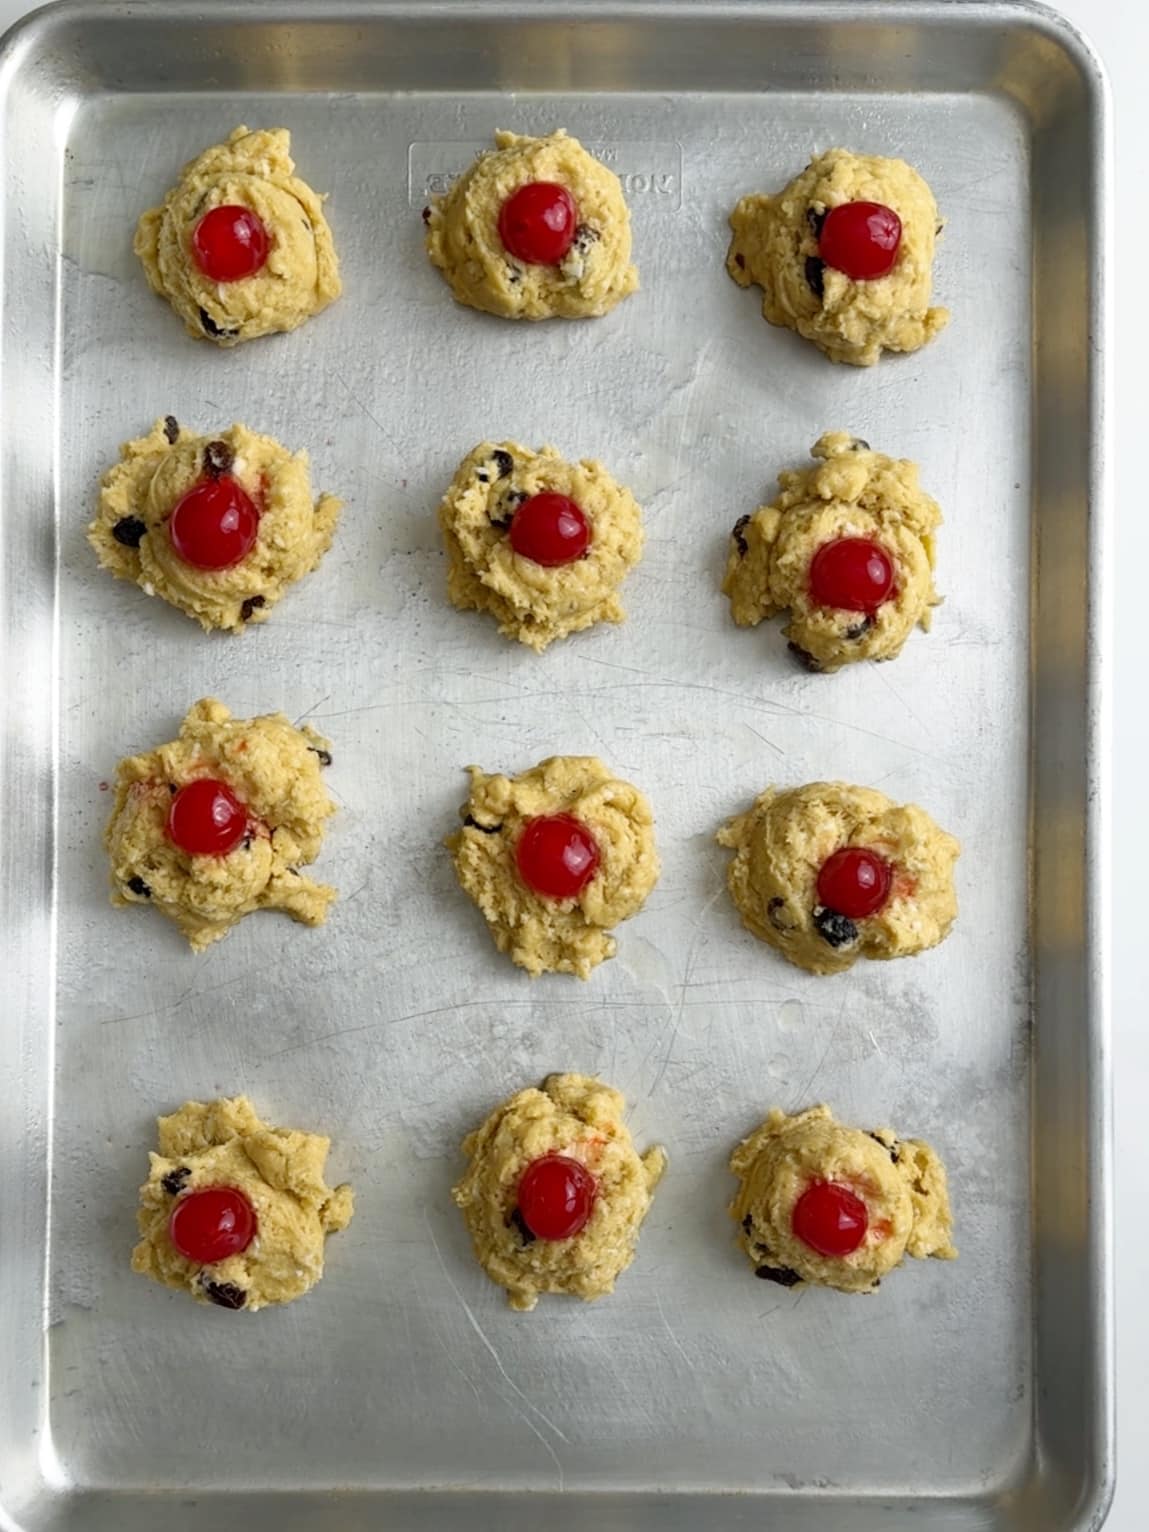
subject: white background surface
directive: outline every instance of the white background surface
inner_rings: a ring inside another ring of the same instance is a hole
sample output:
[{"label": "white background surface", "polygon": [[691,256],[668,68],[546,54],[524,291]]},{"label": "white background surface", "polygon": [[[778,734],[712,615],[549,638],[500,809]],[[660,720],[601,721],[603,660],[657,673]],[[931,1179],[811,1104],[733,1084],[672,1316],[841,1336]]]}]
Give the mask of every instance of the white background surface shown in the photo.
[{"label": "white background surface", "polygon": [[[1149,238],[1149,200],[1136,172],[1149,158],[1149,116],[1144,103],[1144,65],[1149,56],[1149,3],[1145,0],[1061,0],[1060,9],[1085,31],[1105,61],[1113,89],[1117,140],[1114,221],[1115,333],[1114,407],[1117,516],[1115,662],[1110,673],[1115,718],[1114,823],[1119,828],[1114,851],[1113,916],[1113,991],[1116,1098],[1119,1479],[1108,1532],[1141,1532],[1149,1520],[1149,1224],[1142,1202],[1147,1186],[1143,1117],[1149,1105],[1149,1032],[1146,1027],[1142,970],[1149,843],[1142,813],[1142,784],[1149,745],[1142,653],[1145,570],[1149,569],[1149,510],[1138,480],[1141,458],[1132,446],[1143,423],[1145,388],[1142,355],[1149,350],[1149,307],[1144,300],[1144,250]],[[0,29],[32,7],[20,0],[0,0]]]}]

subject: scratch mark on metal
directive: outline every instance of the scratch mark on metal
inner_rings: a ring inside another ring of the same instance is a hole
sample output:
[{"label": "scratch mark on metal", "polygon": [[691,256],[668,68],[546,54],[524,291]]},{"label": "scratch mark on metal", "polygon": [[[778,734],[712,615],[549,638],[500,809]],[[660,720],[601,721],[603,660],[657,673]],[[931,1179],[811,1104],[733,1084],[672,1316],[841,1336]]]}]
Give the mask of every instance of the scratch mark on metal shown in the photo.
[{"label": "scratch mark on metal", "polygon": [[[439,1265],[468,1322],[492,1358],[501,1377],[530,1413],[543,1423],[563,1443],[569,1445],[569,1439],[543,1412],[538,1409],[509,1375],[496,1349],[480,1325],[453,1278],[443,1256],[429,1219],[426,1202],[422,1208],[423,1220]],[[560,1491],[564,1488],[564,1473],[561,1461],[551,1442],[526,1414],[512,1405],[523,1421],[542,1444],[554,1462],[558,1478],[558,1487]]]},{"label": "scratch mark on metal", "polygon": [[660,1295],[656,1291],[654,1296],[658,1313],[663,1326],[672,1345],[681,1356],[691,1370],[695,1370],[694,1364],[690,1357],[681,1344],[666,1316]]}]

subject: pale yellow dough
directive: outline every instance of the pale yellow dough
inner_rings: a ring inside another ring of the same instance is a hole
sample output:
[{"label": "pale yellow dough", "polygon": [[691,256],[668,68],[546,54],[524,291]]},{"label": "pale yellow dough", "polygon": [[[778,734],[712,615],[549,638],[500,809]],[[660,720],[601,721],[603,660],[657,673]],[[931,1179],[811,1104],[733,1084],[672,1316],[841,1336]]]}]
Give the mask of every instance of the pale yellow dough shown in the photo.
[{"label": "pale yellow dough", "polygon": [[[171,304],[191,335],[228,347],[273,333],[293,330],[341,296],[341,282],[332,235],[322,210],[323,199],[295,175],[288,130],[252,131],[241,125],[222,143],[211,146],[186,165],[161,206],[146,211],[140,219],[133,244],[152,289]],[[271,239],[267,262],[254,276],[217,284],[202,273],[192,257],[191,240],[200,219],[214,207],[242,205],[259,215]]]},{"label": "pale yellow dough", "polygon": [[[538,139],[503,131],[495,135],[496,150],[484,152],[444,195],[433,199],[427,211],[426,249],[431,261],[443,273],[457,302],[488,313],[513,319],[580,318],[604,315],[638,287],[638,273],[631,261],[630,215],[617,176],[562,130]],[[541,181],[561,184],[571,193],[579,215],[574,242],[559,266],[532,265],[514,258],[502,244],[498,224],[503,203],[524,184]]]},{"label": "pale yellow dough", "polygon": [[[335,808],[320,778],[320,765],[330,763],[326,740],[310,728],[296,728],[280,713],[239,721],[218,701],[205,698],[189,709],[177,739],[148,753],[122,759],[117,766],[114,809],[104,837],[111,860],[112,901],[116,906],[148,904],[175,922],[196,952],[222,937],[246,915],[257,909],[279,909],[306,925],[322,925],[336,890],[313,881],[299,870],[314,861],[320,852],[325,821]],[[226,856],[189,855],[174,845],[165,832],[171,799],[178,788],[201,776],[223,780],[247,808],[250,816],[248,837]]]},{"label": "pale yellow dough", "polygon": [[[916,954],[939,943],[948,933],[958,913],[952,868],[960,850],[959,842],[916,805],[897,805],[879,791],[830,781],[787,790],[770,788],[759,795],[749,811],[730,820],[717,832],[718,843],[736,851],[727,871],[729,891],[747,929],[798,966],[820,976],[845,971],[860,957],[889,959]],[[817,877],[830,854],[849,845],[865,847],[879,854],[893,869],[889,899],[876,913],[854,922],[821,907],[817,897]]]},{"label": "pale yellow dough", "polygon": [[[583,978],[617,950],[611,928],[640,911],[661,870],[654,842],[652,809],[642,792],[619,779],[597,758],[555,756],[513,778],[472,767],[470,797],[460,810],[463,826],[446,839],[459,882],[484,915],[497,948],[534,976],[547,972],[571,973]],[[514,850],[526,822],[540,815],[571,814],[591,831],[602,857],[597,872],[577,897],[560,901],[544,898],[527,888],[517,872]]]},{"label": "pale yellow dough", "polygon": [[[736,624],[749,627],[788,609],[791,619],[783,631],[797,655],[808,668],[829,673],[858,660],[896,658],[915,625],[929,631],[932,608],[941,601],[934,586],[935,532],[942,519],[938,506],[919,486],[917,465],[869,450],[868,444],[845,433],[827,433],[811,448],[815,466],[779,473],[780,493],[772,503],[739,520],[732,533],[723,586]],[[848,536],[876,541],[892,559],[895,583],[892,595],[873,614],[820,607],[809,596],[810,565],[820,546]]]},{"label": "pale yellow dough", "polygon": [[[568,463],[549,445],[535,452],[512,441],[480,443],[461,463],[438,509],[448,557],[448,595],[457,609],[490,612],[502,633],[541,652],[552,642],[600,622],[621,622],[625,616],[617,588],[641,556],[643,544],[642,514],[633,496],[595,460]],[[518,505],[531,496],[546,491],[566,495],[580,507],[590,524],[591,540],[586,556],[568,564],[546,567],[513,552],[508,531]]]},{"label": "pale yellow dough", "polygon": [[[266,1306],[290,1302],[308,1292],[323,1276],[326,1236],[347,1226],[353,1214],[353,1192],[347,1183],[332,1189],[323,1180],[330,1139],[302,1131],[272,1127],[262,1122],[245,1096],[203,1103],[187,1102],[176,1113],[158,1119],[158,1152],[151,1153],[148,1179],[141,1187],[137,1219],[141,1237],[132,1254],[132,1269],[169,1287],[189,1293],[197,1302],[254,1312]],[[189,1261],[174,1248],[167,1229],[177,1198],[211,1187],[233,1187],[246,1195],[255,1212],[258,1230],[245,1251],[208,1266]]]},{"label": "pale yellow dough", "polygon": [[[837,1123],[828,1107],[821,1104],[791,1117],[773,1108],[762,1126],[740,1143],[731,1156],[730,1169],[742,1182],[729,1210],[738,1227],[738,1239],[759,1277],[788,1287],[808,1283],[852,1293],[875,1291],[882,1277],[901,1264],[905,1256],[956,1259],[945,1170],[935,1151],[923,1140],[899,1139],[890,1127],[866,1132]],[[793,1210],[801,1195],[819,1181],[844,1185],[867,1205],[867,1233],[858,1249],[845,1256],[826,1257],[805,1244],[792,1230]]]},{"label": "pale yellow dough", "polygon": [[[505,1288],[511,1308],[522,1311],[533,1310],[541,1293],[563,1293],[591,1301],[611,1292],[618,1277],[631,1263],[641,1225],[651,1205],[651,1195],[666,1166],[666,1153],[656,1146],[640,1157],[623,1120],[624,1096],[594,1079],[575,1074],[552,1074],[537,1088],[523,1089],[496,1108],[481,1126],[464,1139],[462,1148],[470,1163],[452,1195],[463,1212],[478,1261],[492,1281]],[[556,1241],[534,1238],[517,1214],[517,1188],[530,1163],[552,1153],[581,1161],[596,1179],[596,1196],[589,1221],[576,1236]]]},{"label": "pale yellow dough", "polygon": [[[770,323],[791,328],[818,346],[831,360],[866,366],[876,363],[883,351],[913,352],[934,337],[949,321],[948,310],[930,306],[934,250],[941,223],[933,194],[921,175],[902,160],[854,154],[844,149],[831,149],[818,156],[777,195],[752,195],[741,198],[729,220],[734,233],[727,257],[727,271],[741,287],[757,284],[763,288],[763,315]],[[817,231],[822,215],[832,208],[853,201],[871,201],[891,207],[902,221],[902,237],[893,269],[883,278],[856,281],[819,260]],[[819,296],[809,276],[823,288]]]},{"label": "pale yellow dough", "polygon": [[[313,502],[307,452],[291,453],[272,438],[255,434],[239,423],[213,437],[197,435],[170,416],[156,422],[150,434],[123,444],[120,461],[103,476],[98,514],[87,534],[102,566],[196,619],[205,630],[242,631],[247,623],[264,622],[289,585],[313,570],[330,545],[342,502],[325,493]],[[177,556],[166,526],[176,503],[198,482],[223,473],[236,480],[253,501],[260,516],[257,538],[249,553],[233,567],[213,571],[198,569]]]}]

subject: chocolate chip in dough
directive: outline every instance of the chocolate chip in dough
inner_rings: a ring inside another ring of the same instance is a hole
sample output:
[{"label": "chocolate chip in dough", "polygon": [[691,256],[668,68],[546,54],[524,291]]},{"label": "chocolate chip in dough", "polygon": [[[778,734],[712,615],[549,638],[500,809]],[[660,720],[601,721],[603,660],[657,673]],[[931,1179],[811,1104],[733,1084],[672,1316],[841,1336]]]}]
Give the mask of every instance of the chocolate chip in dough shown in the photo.
[{"label": "chocolate chip in dough", "polygon": [[508,1223],[516,1228],[524,1246],[529,1245],[535,1241],[536,1237],[527,1225],[517,1205],[508,1218]]},{"label": "chocolate chip in dough", "polygon": [[805,264],[805,275],[806,281],[811,290],[818,299],[822,300],[824,293],[824,263],[819,257],[806,257]]},{"label": "chocolate chip in dough", "polygon": [[509,477],[513,470],[514,465],[512,455],[503,449],[496,449],[492,456],[500,479]]},{"label": "chocolate chip in dough", "polygon": [[152,894],[152,890],[142,877],[135,875],[128,880],[127,887],[130,891],[139,897],[150,898]]},{"label": "chocolate chip in dough", "polygon": [[810,673],[822,673],[822,668],[818,661],[808,652],[792,641],[788,643],[789,651],[802,667]]},{"label": "chocolate chip in dough", "polygon": [[221,1283],[205,1280],[203,1286],[204,1293],[212,1303],[229,1310],[239,1310],[244,1308],[246,1303],[246,1292],[235,1284]]},{"label": "chocolate chip in dough", "polygon": [[113,538],[122,545],[133,549],[138,548],[140,541],[147,531],[146,523],[135,517],[128,516],[120,519],[115,523],[112,529]]},{"label": "chocolate chip in dough", "polygon": [[745,258],[741,252],[736,252],[734,256],[735,263],[740,270],[744,270],[746,265]]},{"label": "chocolate chip in dough", "polygon": [[186,1166],[180,1166],[167,1173],[161,1180],[161,1185],[164,1191],[173,1196],[179,1195],[192,1174],[190,1168]]},{"label": "chocolate chip in dough", "polygon": [[737,547],[740,557],[744,557],[748,551],[748,544],[744,535],[744,530],[750,520],[750,515],[743,515],[737,521],[732,530],[731,536]]},{"label": "chocolate chip in dough", "polygon": [[175,444],[179,438],[180,428],[178,423],[175,417],[169,414],[164,418],[164,434],[169,444]]},{"label": "chocolate chip in dough", "polygon": [[781,1286],[789,1288],[799,1283],[803,1280],[799,1274],[791,1268],[762,1265],[755,1268],[755,1277],[771,1281]]},{"label": "chocolate chip in dough", "polygon": [[813,207],[809,207],[806,214],[807,221],[815,238],[819,240],[827,214],[827,210],[824,209],[820,211]]},{"label": "chocolate chip in dough", "polygon": [[843,637],[848,640],[859,640],[875,626],[875,618],[868,613],[861,621],[844,630]]},{"label": "chocolate chip in dough", "polygon": [[814,924],[823,938],[831,947],[838,948],[851,944],[858,939],[858,928],[851,919],[827,908],[820,908],[814,912],[813,919]]},{"label": "chocolate chip in dough", "polygon": [[319,763],[321,767],[329,767],[332,763],[333,758],[331,753],[327,749],[318,747],[308,747],[310,753],[315,753],[319,759]]},{"label": "chocolate chip in dough", "polygon": [[899,1151],[896,1144],[891,1146],[875,1132],[869,1132],[866,1134],[888,1152],[892,1161],[895,1165],[899,1163],[900,1157]]},{"label": "chocolate chip in dough", "polygon": [[575,229],[572,241],[572,247],[579,255],[585,255],[589,250],[600,238],[599,232],[594,226],[581,222]]},{"label": "chocolate chip in dough", "polygon": [[203,450],[203,471],[209,479],[218,479],[223,475],[229,473],[234,463],[234,452],[225,442],[217,440],[208,443]]},{"label": "chocolate chip in dough", "polygon": [[264,595],[257,595],[252,597],[245,599],[241,606],[240,616],[242,621],[246,621],[250,619],[254,611],[265,606],[266,602]]},{"label": "chocolate chip in dough", "polygon": [[218,325],[204,308],[200,306],[199,313],[200,320],[205,333],[216,338],[233,338],[238,332],[234,330],[226,329]]},{"label": "chocolate chip in dough", "polygon": [[502,823],[491,826],[481,824],[472,815],[467,815],[464,820],[464,825],[478,830],[485,834],[496,834],[500,832],[502,828]]}]

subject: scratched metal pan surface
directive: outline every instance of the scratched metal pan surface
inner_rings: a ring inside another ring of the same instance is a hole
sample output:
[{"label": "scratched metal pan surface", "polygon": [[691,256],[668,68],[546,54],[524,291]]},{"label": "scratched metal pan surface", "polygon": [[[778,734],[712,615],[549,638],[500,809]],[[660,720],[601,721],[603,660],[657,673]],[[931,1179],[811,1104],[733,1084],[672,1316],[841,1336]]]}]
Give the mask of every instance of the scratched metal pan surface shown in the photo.
[{"label": "scratched metal pan surface", "polygon": [[[243,3],[73,5],[32,18],[3,53],[3,731],[0,1187],[0,1523],[19,1532],[405,1528],[706,1529],[1060,1529],[1098,1526],[1112,1481],[1103,919],[1104,86],[1089,49],[1052,14],[1018,5]],[[156,916],[109,907],[101,836],[117,757],[170,739],[186,706],[202,695],[311,720],[331,737],[339,811],[318,867],[342,892],[322,931],[258,916],[199,958]],[[316,481],[348,502],[334,548],[268,622],[240,639],[212,636],[98,571],[83,537],[99,477],[121,443],[167,412],[202,430],[239,420],[311,451]],[[793,668],[776,624],[737,631],[718,588],[728,530],[830,428],[915,460],[943,508],[937,622],[895,662],[818,678]],[[790,967],[743,932],[728,900],[715,828],[767,784],[843,777],[922,804],[961,838],[959,925],[937,952],[827,980]],[[635,1137],[671,1155],[634,1264],[609,1300],[512,1314],[474,1264],[450,1192],[461,1136],[504,1094],[557,1068],[597,1072],[626,1092]],[[134,1207],[157,1114],[188,1098],[245,1091],[272,1120],[330,1133],[334,1174],[356,1185],[356,1220],[330,1244],[328,1277],[304,1302],[251,1319],[199,1308],[129,1273]],[[947,222],[935,278],[953,323],[922,353],[853,371],[767,324],[723,271],[728,212],[742,193],[776,187],[834,144],[910,158],[932,183]],[[591,980],[529,979],[497,955],[442,851],[472,762],[514,772],[553,752],[597,753],[654,800],[664,871],[656,892]],[[822,1101],[850,1123],[887,1123],[936,1143],[951,1172],[960,1261],[911,1263],[868,1300],[757,1283],[731,1239],[727,1153],[768,1109]],[[447,605],[434,507],[458,460],[479,438],[508,436],[603,459],[645,506],[647,552],[625,589],[629,620],[533,655]],[[240,123],[289,126],[302,175],[325,193],[346,276],[345,297],[306,329],[225,354],[193,341],[144,284],[130,234],[187,158]],[[423,255],[420,208],[500,127],[542,133],[560,125],[596,148],[626,183],[643,287],[611,317],[587,324],[510,325],[457,308]]]}]

